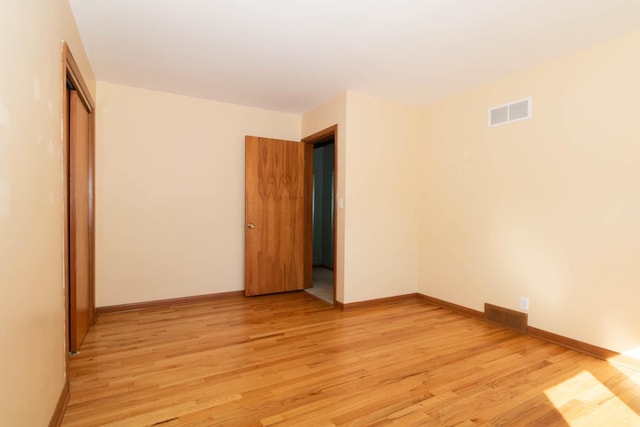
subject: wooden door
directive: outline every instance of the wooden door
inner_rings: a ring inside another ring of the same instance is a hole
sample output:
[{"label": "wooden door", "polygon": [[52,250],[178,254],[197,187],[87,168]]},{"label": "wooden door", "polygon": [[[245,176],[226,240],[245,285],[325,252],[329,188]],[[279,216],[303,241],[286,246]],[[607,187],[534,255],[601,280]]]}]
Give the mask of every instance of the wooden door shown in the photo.
[{"label": "wooden door", "polygon": [[70,332],[70,352],[77,352],[85,337],[91,322],[91,273],[90,200],[90,121],[89,113],[79,96],[74,89],[70,92],[69,111],[69,263],[69,310]]},{"label": "wooden door", "polygon": [[311,238],[311,192],[313,156],[313,145],[298,142],[247,136],[245,140],[245,294],[249,296],[299,290],[311,286],[311,245],[307,244]]}]

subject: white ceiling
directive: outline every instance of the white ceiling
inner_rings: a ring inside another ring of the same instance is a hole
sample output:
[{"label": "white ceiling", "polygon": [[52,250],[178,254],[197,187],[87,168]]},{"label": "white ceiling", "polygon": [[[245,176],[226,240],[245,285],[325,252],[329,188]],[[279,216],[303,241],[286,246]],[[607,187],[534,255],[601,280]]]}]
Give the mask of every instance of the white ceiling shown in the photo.
[{"label": "white ceiling", "polygon": [[640,30],[640,0],[70,0],[91,63],[98,80],[239,104],[302,114],[347,88],[408,103],[423,105],[513,72],[572,52],[632,31]]}]

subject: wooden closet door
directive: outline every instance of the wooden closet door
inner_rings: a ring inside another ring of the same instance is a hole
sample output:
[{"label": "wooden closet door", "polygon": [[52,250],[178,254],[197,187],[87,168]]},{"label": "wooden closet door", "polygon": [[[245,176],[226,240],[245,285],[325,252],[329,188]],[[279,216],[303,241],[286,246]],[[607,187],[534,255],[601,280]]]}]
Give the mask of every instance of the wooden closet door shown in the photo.
[{"label": "wooden closet door", "polygon": [[89,329],[91,320],[91,278],[90,200],[90,117],[87,109],[76,91],[70,91],[69,118],[69,228],[70,283],[69,287],[70,343],[70,350],[73,354],[78,351]]}]

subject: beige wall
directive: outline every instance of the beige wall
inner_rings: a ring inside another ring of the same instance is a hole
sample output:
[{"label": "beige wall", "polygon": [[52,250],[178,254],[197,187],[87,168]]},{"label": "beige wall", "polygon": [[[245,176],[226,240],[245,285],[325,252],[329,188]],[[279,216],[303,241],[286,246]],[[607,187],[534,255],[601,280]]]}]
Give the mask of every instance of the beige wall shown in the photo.
[{"label": "beige wall", "polygon": [[[640,87],[640,33],[635,33],[565,58],[536,67],[426,108],[422,157],[421,236],[419,292],[479,310],[485,301],[519,310],[519,296],[530,297],[530,325],[618,351],[625,351],[640,346],[640,313],[638,309],[640,266]],[[533,119],[488,129],[487,108],[529,96],[533,97]]]},{"label": "beige wall", "polygon": [[375,299],[416,292],[417,283],[418,235],[416,231],[418,216],[417,160],[415,155],[420,141],[421,112],[419,108],[392,102],[353,91],[346,91],[303,116],[302,127],[303,137],[338,124],[337,152],[338,198],[344,198],[344,209],[338,209],[337,222],[337,281],[336,286],[337,300],[346,303]]},{"label": "beige wall", "polygon": [[67,40],[91,90],[95,95],[95,83],[67,1],[0,0],[0,58],[3,62],[0,86],[0,285],[2,292],[0,305],[0,426],[47,426],[60,394],[65,380],[65,347],[63,257],[63,149],[61,132],[62,110],[62,39]]},{"label": "beige wall", "polygon": [[[345,190],[346,130],[346,101],[347,93],[343,92],[302,116],[302,137],[307,137],[335,125],[339,126],[335,142],[337,154],[336,163],[337,193],[335,197],[339,199],[344,199]],[[336,262],[335,266],[336,280],[336,299],[340,302],[344,302],[344,236],[345,224],[344,209],[339,209],[335,212],[336,240]]]},{"label": "beige wall", "polygon": [[417,152],[420,139],[420,108],[400,104],[348,90],[347,97],[346,168],[347,174],[345,201],[345,303],[374,299],[416,292],[417,287],[418,237],[418,213]]},{"label": "beige wall", "polygon": [[104,306],[223,292],[243,289],[244,249],[244,136],[248,134],[281,139],[300,140],[301,116],[98,82],[96,172],[96,241],[96,305]]}]

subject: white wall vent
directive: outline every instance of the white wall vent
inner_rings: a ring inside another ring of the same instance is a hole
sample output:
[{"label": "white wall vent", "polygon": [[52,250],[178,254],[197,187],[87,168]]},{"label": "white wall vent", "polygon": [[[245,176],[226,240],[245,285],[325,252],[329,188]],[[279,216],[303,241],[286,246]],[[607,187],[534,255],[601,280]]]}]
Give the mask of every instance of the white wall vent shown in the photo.
[{"label": "white wall vent", "polygon": [[489,121],[488,124],[491,127],[531,118],[532,114],[532,97],[515,101],[502,105],[490,108],[488,116]]}]

